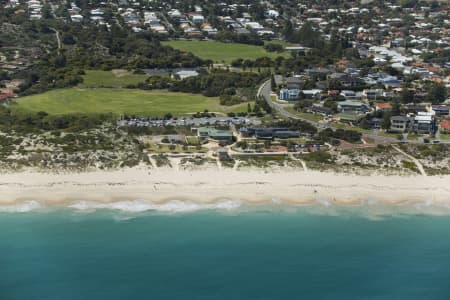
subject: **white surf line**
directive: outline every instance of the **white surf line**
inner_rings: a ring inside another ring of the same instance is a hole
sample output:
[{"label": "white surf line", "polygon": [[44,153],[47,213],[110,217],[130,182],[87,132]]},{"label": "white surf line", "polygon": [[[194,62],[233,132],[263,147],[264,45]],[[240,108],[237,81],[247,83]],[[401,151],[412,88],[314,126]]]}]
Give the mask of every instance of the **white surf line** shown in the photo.
[{"label": "white surf line", "polygon": [[427,176],[427,175],[424,169],[422,164],[414,157],[401,150],[401,149],[394,145],[392,145],[393,148],[400,153],[412,160],[416,165],[419,171],[423,176]]}]

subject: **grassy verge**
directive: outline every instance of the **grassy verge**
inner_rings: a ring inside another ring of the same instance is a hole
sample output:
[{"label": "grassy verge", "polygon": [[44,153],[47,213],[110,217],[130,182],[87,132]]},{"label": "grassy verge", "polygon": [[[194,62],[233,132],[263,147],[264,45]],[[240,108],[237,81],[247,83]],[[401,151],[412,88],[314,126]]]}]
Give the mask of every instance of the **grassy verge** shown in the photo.
[{"label": "grassy verge", "polygon": [[316,122],[323,120],[323,116],[316,114],[300,112],[296,111],[293,107],[285,107],[285,110],[302,118],[308,120]]}]

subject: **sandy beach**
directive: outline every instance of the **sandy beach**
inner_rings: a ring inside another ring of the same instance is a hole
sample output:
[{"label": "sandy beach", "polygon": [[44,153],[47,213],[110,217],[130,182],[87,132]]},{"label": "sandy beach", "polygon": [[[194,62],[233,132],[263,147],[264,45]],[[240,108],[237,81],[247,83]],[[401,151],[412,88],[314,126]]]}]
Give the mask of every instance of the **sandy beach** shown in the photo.
[{"label": "sandy beach", "polygon": [[133,168],[111,171],[97,171],[81,173],[44,173],[34,172],[6,173],[0,175],[0,209],[25,211],[36,207],[51,206],[67,206],[80,209],[100,208],[104,207],[140,211],[163,205],[169,210],[173,206],[184,204],[186,209],[192,209],[199,205],[205,205],[211,208],[232,208],[239,204],[257,204],[332,205],[348,206],[369,204],[374,202],[385,205],[404,205],[410,203],[431,203],[445,206],[450,204],[450,176],[439,177],[413,176],[409,177],[391,176],[361,176],[310,171],[290,170],[281,172],[252,169],[239,171],[210,169],[191,171],[176,170],[169,168],[157,169]]}]

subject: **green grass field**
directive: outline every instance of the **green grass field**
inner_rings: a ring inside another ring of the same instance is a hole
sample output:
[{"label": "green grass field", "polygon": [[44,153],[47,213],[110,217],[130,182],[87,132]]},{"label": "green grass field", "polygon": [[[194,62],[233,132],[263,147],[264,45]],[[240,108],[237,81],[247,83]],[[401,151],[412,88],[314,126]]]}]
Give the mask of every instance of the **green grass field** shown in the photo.
[{"label": "green grass field", "polygon": [[146,75],[138,74],[134,74],[125,70],[102,71],[100,70],[86,70],[83,76],[83,83],[80,84],[80,87],[87,88],[101,87],[110,88],[118,88],[125,87],[132,84],[137,84],[145,81],[149,77]]},{"label": "green grass field", "polygon": [[218,98],[211,98],[196,94],[176,93],[164,91],[148,91],[129,89],[94,89],[68,88],[55,90],[41,94],[29,96],[17,99],[14,109],[37,112],[44,111],[50,114],[56,115],[72,113],[93,113],[134,114],[144,116],[162,116],[167,113],[171,113],[175,115],[180,115],[204,111],[206,109],[211,112],[218,112],[222,113],[233,112],[247,112],[247,103],[243,103],[235,106],[226,107],[219,104]]},{"label": "green grass field", "polygon": [[195,55],[203,59],[209,59],[217,63],[230,63],[234,60],[240,58],[253,60],[262,57],[269,57],[273,59],[279,56],[289,57],[289,54],[285,53],[280,54],[268,52],[261,46],[232,43],[225,43],[212,41],[178,40],[163,42],[164,45],[167,45],[177,49],[193,53]]}]

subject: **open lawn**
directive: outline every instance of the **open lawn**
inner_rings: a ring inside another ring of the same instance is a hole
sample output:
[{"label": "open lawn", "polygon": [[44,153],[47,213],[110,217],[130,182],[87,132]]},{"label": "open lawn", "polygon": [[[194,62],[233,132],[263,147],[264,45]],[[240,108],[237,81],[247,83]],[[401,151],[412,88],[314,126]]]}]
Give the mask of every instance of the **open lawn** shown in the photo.
[{"label": "open lawn", "polygon": [[227,113],[228,112],[247,112],[247,103],[229,107],[221,106],[218,98],[201,96],[203,95],[180,93],[176,93],[164,91],[148,91],[129,89],[92,89],[68,88],[50,91],[45,93],[21,98],[17,99],[15,109],[38,112],[43,111],[53,115],[73,113],[93,113],[134,114],[142,116],[162,116],[167,113],[171,113],[175,115],[180,115],[204,111],[206,109],[211,112]]},{"label": "open lawn", "polygon": [[125,87],[132,84],[134,85],[145,81],[149,77],[144,74],[134,74],[131,72],[124,70],[100,71],[102,70],[86,70],[83,76],[83,82],[79,86],[83,88],[93,88],[97,87],[110,88],[118,88]]},{"label": "open lawn", "polygon": [[217,63],[230,63],[234,60],[240,58],[253,60],[262,57],[269,57],[273,59],[279,56],[288,57],[289,54],[283,53],[274,53],[268,52],[261,46],[232,43],[226,43],[211,41],[181,40],[175,40],[163,42],[164,45],[167,45],[177,49],[193,53],[195,55],[203,59],[209,59]]}]

